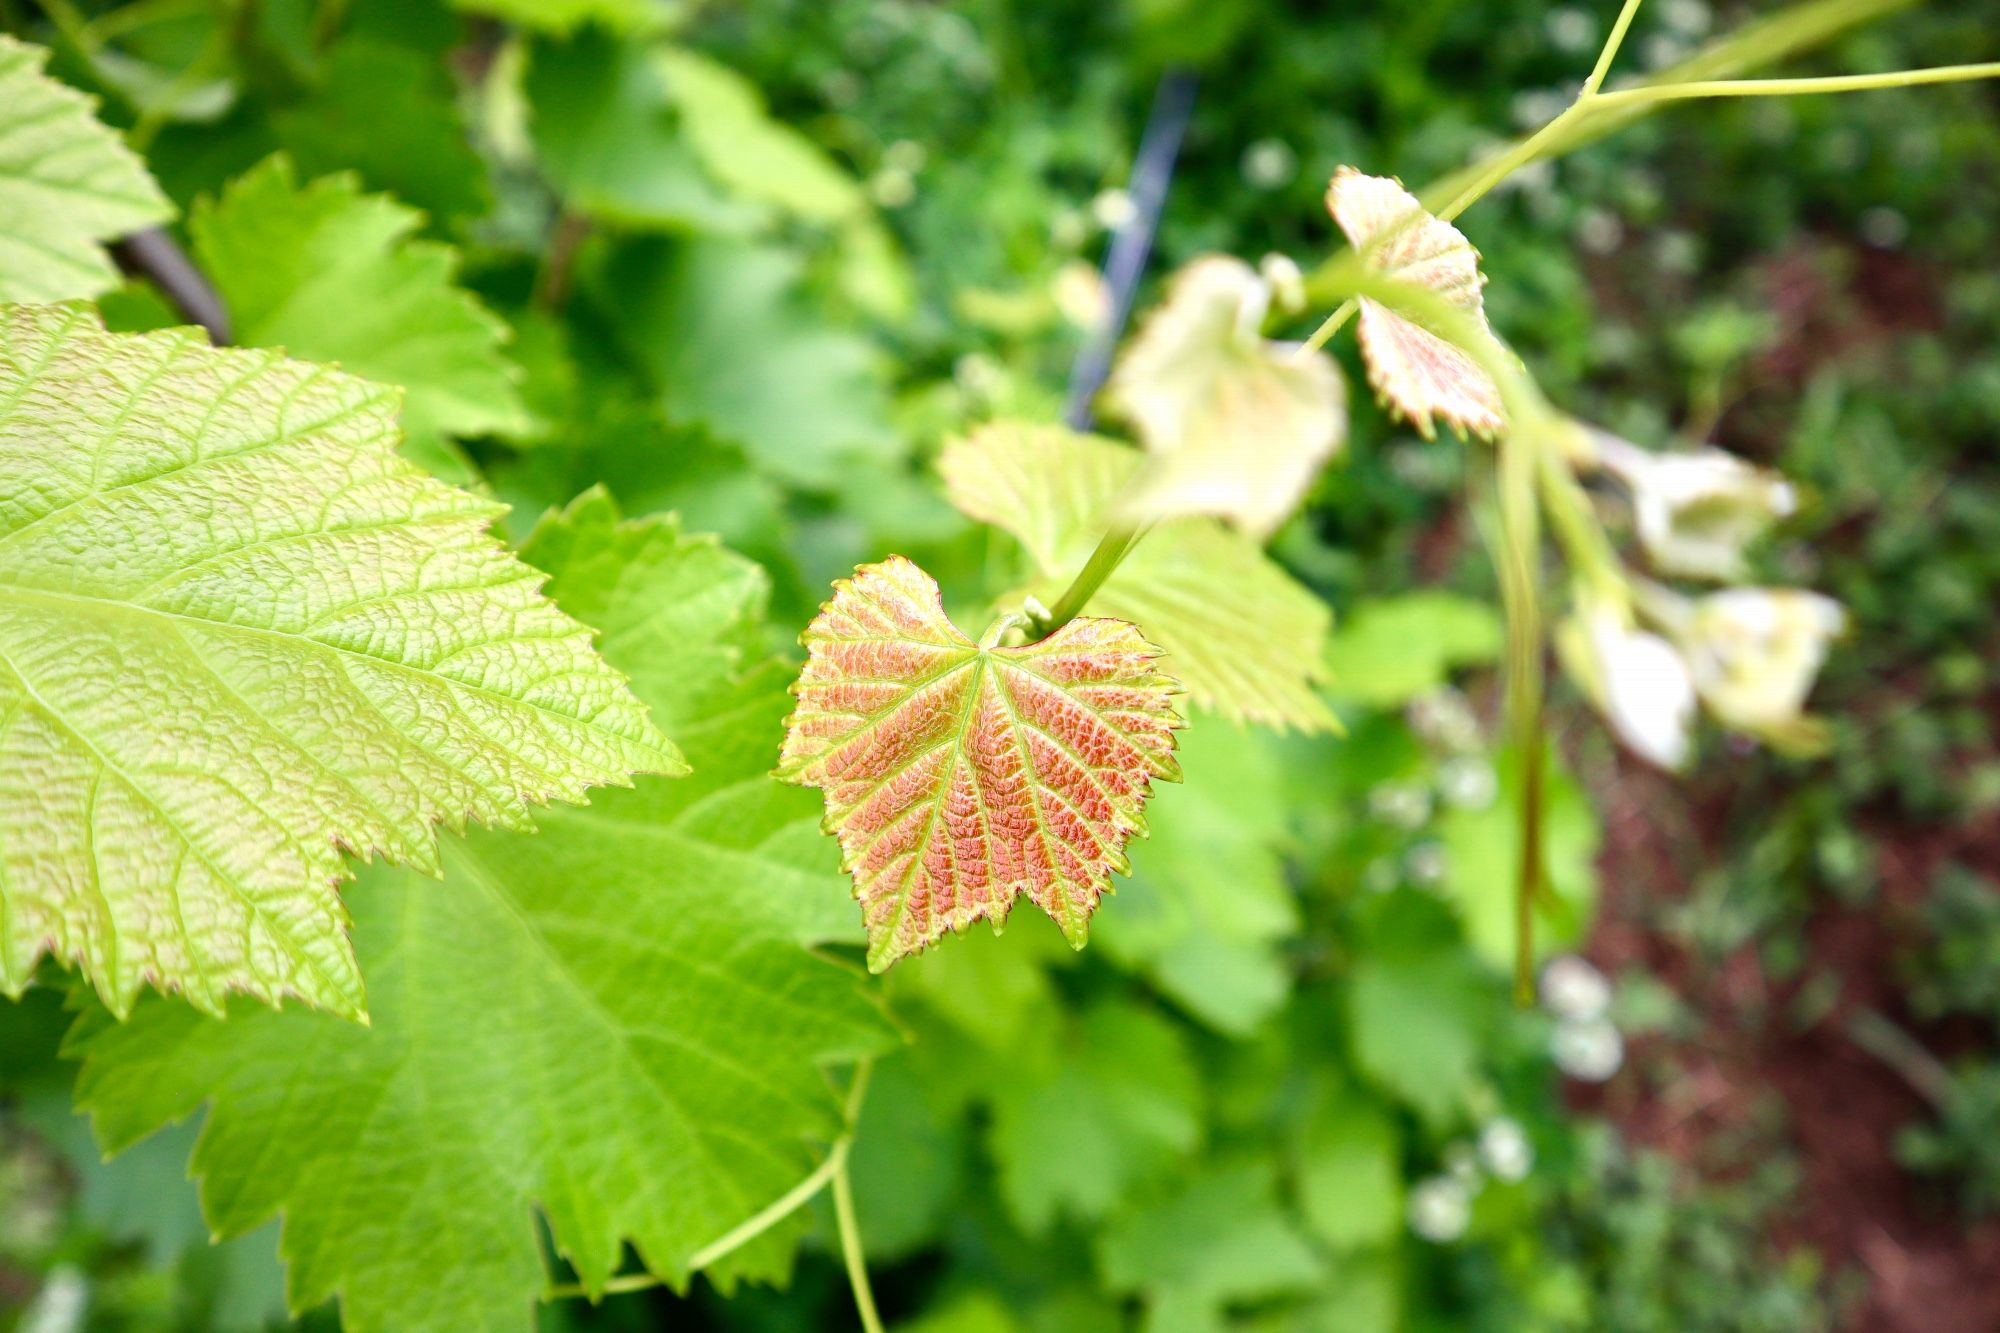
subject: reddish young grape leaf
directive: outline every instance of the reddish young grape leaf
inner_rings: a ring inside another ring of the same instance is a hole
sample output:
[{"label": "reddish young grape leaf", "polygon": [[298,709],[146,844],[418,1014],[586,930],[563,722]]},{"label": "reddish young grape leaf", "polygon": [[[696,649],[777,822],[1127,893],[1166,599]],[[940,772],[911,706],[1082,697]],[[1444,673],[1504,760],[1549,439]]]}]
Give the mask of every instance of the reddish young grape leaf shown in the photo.
[{"label": "reddish young grape leaf", "polygon": [[826,829],[839,839],[869,935],[869,967],[877,972],[984,917],[998,930],[1021,893],[1049,914],[1078,949],[1112,870],[1128,871],[1123,843],[1142,832],[1150,779],[1179,780],[1172,732],[1182,724],[1172,705],[1178,686],[1153,666],[1159,653],[1129,622],[1079,617],[1037,643],[1015,648],[973,642],[946,618],[937,584],[910,560],[893,556],[835,584],[836,593],[802,636],[809,658],[794,691],[799,703],[788,721],[779,778],[824,791]]},{"label": "reddish young grape leaf", "polygon": [[[1393,179],[1367,175],[1349,166],[1338,169],[1327,191],[1328,209],[1353,246],[1364,252],[1368,264],[1392,279],[1425,287],[1484,325],[1483,284],[1476,250],[1454,226],[1425,212],[1418,200]],[[1504,424],[1498,387],[1464,350],[1381,303],[1364,297],[1359,302],[1358,336],[1372,385],[1383,400],[1409,419],[1427,439],[1433,435],[1433,416],[1461,430],[1488,437],[1498,434]]]}]

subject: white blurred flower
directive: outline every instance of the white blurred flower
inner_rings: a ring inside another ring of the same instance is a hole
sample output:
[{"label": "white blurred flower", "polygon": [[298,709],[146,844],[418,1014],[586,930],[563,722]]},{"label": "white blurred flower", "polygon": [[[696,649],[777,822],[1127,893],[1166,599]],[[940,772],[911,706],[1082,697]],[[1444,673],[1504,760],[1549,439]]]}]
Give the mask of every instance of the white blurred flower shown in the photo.
[{"label": "white blurred flower", "polygon": [[1566,1020],[1558,1024],[1552,1039],[1552,1054],[1556,1064],[1568,1077],[1587,1082],[1604,1082],[1613,1076],[1623,1064],[1624,1044],[1620,1031],[1606,1018],[1581,1020]]},{"label": "white blurred flower", "polygon": [[1568,1021],[1600,1020],[1606,1013],[1613,998],[1610,983],[1600,970],[1581,956],[1564,954],[1551,959],[1544,967],[1541,978],[1540,994],[1543,1003],[1555,1016]]},{"label": "white blurred flower", "polygon": [[1626,746],[1652,763],[1671,770],[1681,767],[1687,759],[1697,696],[1689,668],[1667,638],[1633,626],[1624,610],[1604,602],[1586,602],[1557,628],[1557,643],[1562,660]]},{"label": "white blurred flower", "polygon": [[1422,1239],[1440,1243],[1456,1240],[1463,1235],[1470,1221],[1471,1205],[1470,1192],[1462,1181],[1449,1175],[1426,1178],[1411,1189],[1407,1204],[1407,1220],[1412,1232]]},{"label": "white blurred flower", "polygon": [[1060,267],[1051,285],[1051,292],[1057,308],[1069,322],[1080,329],[1092,330],[1102,327],[1109,315],[1110,303],[1108,290],[1100,272],[1096,267],[1082,260],[1071,260]]},{"label": "white blurred flower", "polygon": [[1469,699],[1463,691],[1448,685],[1415,698],[1407,707],[1406,716],[1410,726],[1427,743],[1444,751],[1462,753],[1479,749],[1482,740],[1478,719]]},{"label": "white blurred flower", "polygon": [[887,146],[883,155],[884,163],[890,167],[914,174],[921,171],[928,161],[928,151],[922,143],[909,139],[900,139]]},{"label": "white blurred flower", "polygon": [[1440,766],[1438,782],[1439,791],[1445,803],[1455,808],[1477,811],[1490,807],[1497,795],[1498,785],[1497,775],[1491,763],[1483,757],[1459,756],[1447,760]]},{"label": "white blurred flower", "polygon": [[1780,743],[1809,744],[1818,729],[1803,714],[1804,704],[1834,638],[1845,630],[1848,618],[1839,603],[1805,590],[1748,588],[1715,592],[1696,601],[1681,630],[1682,642],[1701,701],[1723,724]]},{"label": "white blurred flower", "polygon": [[1483,1186],[1479,1156],[1474,1146],[1464,1142],[1453,1142],[1446,1147],[1442,1155],[1442,1164],[1446,1174],[1464,1186],[1469,1196],[1476,1196]]},{"label": "white blurred flower", "polygon": [[1683,37],[1697,39],[1706,35],[1713,24],[1713,14],[1706,0],[1663,0],[1658,14],[1663,24]]},{"label": "white blurred flower", "polygon": [[1265,255],[1259,263],[1259,273],[1269,290],[1271,304],[1282,313],[1296,313],[1304,309],[1307,301],[1303,275],[1297,263],[1287,255],[1274,252]]},{"label": "white blurred flower", "polygon": [[1793,487],[1780,476],[1714,448],[1678,453],[1651,453],[1600,431],[1592,437],[1597,456],[1606,469],[1622,481],[1631,495],[1639,536],[1653,565],[1665,575],[1729,582],[1745,576],[1744,551],[1776,521],[1793,513],[1798,505]]},{"label": "white blurred flower", "polygon": [[18,1333],[75,1333],[84,1328],[89,1302],[89,1282],[84,1273],[73,1265],[63,1264],[53,1270],[17,1325]]},{"label": "white blurred flower", "polygon": [[1128,192],[1122,189],[1113,188],[1101,192],[1093,198],[1090,208],[1093,216],[1100,226],[1109,231],[1116,231],[1125,227],[1137,218],[1137,206]]},{"label": "white blurred flower", "polygon": [[1294,150],[1280,138],[1262,138],[1248,145],[1242,155],[1240,169],[1245,181],[1254,188],[1269,190],[1279,188],[1292,180],[1298,170],[1298,159]]},{"label": "white blurred flower", "polygon": [[1625,234],[1624,224],[1618,216],[1606,209],[1593,207],[1584,210],[1577,220],[1575,232],[1578,245],[1588,253],[1599,256],[1611,255],[1622,244]]},{"label": "white blurred flower", "polygon": [[1407,830],[1419,827],[1429,819],[1433,808],[1430,792],[1420,783],[1399,781],[1379,784],[1369,792],[1369,810],[1375,818],[1398,828]]},{"label": "white blurred flower", "polygon": [[1051,244],[1055,249],[1072,252],[1082,246],[1089,236],[1089,221],[1083,213],[1077,210],[1065,208],[1057,211],[1051,220],[1050,229]]},{"label": "white blurred flower", "polygon": [[1443,883],[1448,867],[1447,853],[1441,843],[1433,841],[1426,841],[1411,848],[1405,857],[1405,869],[1411,883],[1421,887],[1434,888]]},{"label": "white blurred flower", "polygon": [[1483,1127],[1478,1138],[1478,1152],[1480,1159],[1494,1178],[1507,1183],[1515,1183],[1525,1178],[1531,1169],[1534,1156],[1532,1146],[1520,1124],[1509,1117],[1496,1117]]},{"label": "white blurred flower", "polygon": [[1551,43],[1559,50],[1571,53],[1580,53],[1595,45],[1598,35],[1598,25],[1591,13],[1581,8],[1567,6],[1550,12],[1545,23]]},{"label": "white blurred flower", "polygon": [[880,206],[887,209],[898,209],[911,203],[916,197],[915,179],[911,172],[894,166],[886,166],[870,176],[867,182],[867,189],[872,199]]}]

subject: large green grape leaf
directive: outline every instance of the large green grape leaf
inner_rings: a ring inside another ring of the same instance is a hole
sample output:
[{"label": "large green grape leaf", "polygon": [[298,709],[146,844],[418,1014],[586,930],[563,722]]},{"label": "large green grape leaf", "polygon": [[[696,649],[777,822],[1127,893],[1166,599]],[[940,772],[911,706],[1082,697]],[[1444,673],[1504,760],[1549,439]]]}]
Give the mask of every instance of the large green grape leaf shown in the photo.
[{"label": "large green grape leaf", "polygon": [[538,578],[486,533],[497,507],[430,479],[395,454],[394,391],[265,352],[210,350],[197,330],[111,336],[83,306],[15,307],[0,314],[0,990],[18,995],[45,951],[76,962],[114,1012],[125,1013],[143,984],[176,990],[213,1013],[233,990],[274,1001],[284,993],[353,1016],[364,1003],[336,884],[348,875],[342,848],[434,871],[438,821],[528,827],[531,802],[581,799],[587,786],[682,766],[618,675],[592,653],[589,632],[541,597]]},{"label": "large green grape leaf", "polygon": [[699,423],[742,445],[763,471],[800,486],[833,490],[852,477],[857,462],[883,458],[897,449],[876,349],[866,338],[824,316],[807,297],[797,256],[780,248],[703,236],[676,243],[662,240],[622,246],[600,282],[600,298],[630,354],[657,389],[663,409],[675,423]]},{"label": "large green grape leaf", "polygon": [[100,243],[171,218],[173,210],[136,155],[127,149],[117,134],[92,117],[92,99],[42,74],[48,52],[0,34],[0,302],[49,302],[95,295],[117,284],[117,271]]},{"label": "large green grape leaf", "polygon": [[1505,632],[1493,605],[1439,589],[1426,589],[1394,597],[1367,601],[1350,608],[1327,650],[1335,695],[1377,708],[1396,707],[1448,683],[1454,670],[1498,661]]},{"label": "large green grape leaf", "polygon": [[231,312],[233,339],[246,345],[278,347],[404,389],[403,426],[418,446],[443,438],[526,431],[531,424],[519,399],[514,370],[500,350],[506,327],[471,295],[453,284],[456,253],[439,243],[411,239],[423,217],[386,195],[364,195],[353,175],[329,176],[300,186],[290,160],[277,155],[230,184],[218,199],[198,204],[190,220],[196,258],[214,279]]},{"label": "large green grape leaf", "polygon": [[813,141],[772,116],[755,84],[735,71],[686,48],[663,47],[653,55],[667,96],[680,114],[687,140],[711,175],[734,195],[763,202],[810,221],[838,222],[867,212],[867,199],[858,183]]},{"label": "large green grape leaf", "polygon": [[794,690],[800,702],[788,721],[779,777],[823,790],[827,830],[839,839],[868,928],[870,968],[878,971],[983,917],[999,929],[1022,893],[1058,923],[1072,946],[1080,949],[1111,872],[1129,869],[1123,843],[1145,828],[1143,810],[1152,779],[1179,780],[1173,749],[1175,683],[1153,668],[1158,652],[1124,621],[1079,617],[1026,647],[970,640],[946,617],[937,583],[909,560],[895,556],[836,583],[836,592],[802,636],[809,658]]},{"label": "large green grape leaf", "polygon": [[1211,1164],[1152,1207],[1130,1211],[1103,1230],[1097,1240],[1098,1263],[1107,1287],[1143,1293],[1152,1309],[1152,1327],[1174,1327],[1169,1312],[1190,1327],[1221,1327],[1220,1309],[1228,1303],[1266,1299],[1313,1289],[1323,1274],[1323,1264],[1279,1205],[1275,1167],[1266,1159]]},{"label": "large green grape leaf", "polygon": [[[143,1003],[126,1025],[86,1024],[70,1043],[83,1060],[77,1095],[110,1150],[209,1104],[193,1164],[208,1222],[218,1235],[236,1235],[281,1212],[291,1305],[300,1310],[338,1294],[352,1333],[531,1329],[544,1280],[534,1211],[587,1286],[599,1291],[628,1241],[651,1271],[682,1284],[693,1253],[782,1194],[815,1166],[812,1143],[839,1133],[839,1106],[822,1067],[886,1049],[892,1035],[853,971],[803,947],[829,933],[821,903],[841,901],[831,847],[815,833],[811,798],[768,778],[787,700],[784,664],[754,656],[765,581],[751,564],[658,518],[617,527],[601,493],[547,522],[525,549],[550,566],[556,598],[607,621],[602,648],[683,741],[696,776],[652,783],[544,817],[539,837],[480,834],[452,847],[441,883],[372,870],[348,894],[373,997],[373,1031],[301,1011],[233,1011],[226,1024],[162,1002]],[[775,1229],[708,1271],[721,1282],[783,1274],[803,1218]]]},{"label": "large green grape leaf", "polygon": [[1167,997],[1213,1028],[1238,1037],[1253,1030],[1282,1006],[1291,992],[1294,971],[1283,944],[1299,930],[1299,911],[1285,873],[1288,807],[1281,780],[1287,761],[1269,735],[1216,719],[1198,716],[1180,740],[1186,784],[1159,793],[1147,842],[1135,850],[1132,883],[1121,892],[1120,910],[1105,922],[1100,943],[1110,956],[1143,975]]},{"label": "large green grape leaf", "polygon": [[1202,1131],[1199,1078],[1177,1027],[1159,1015],[1133,1005],[1101,1004],[1069,1027],[1050,1062],[1021,1061],[993,1089],[991,1143],[1002,1195],[1017,1222],[1030,1234],[1043,1234],[1060,1215],[1084,1221],[1098,1220],[1121,1203],[1135,1184],[1165,1172],[1197,1146]]},{"label": "large green grape leaf", "polygon": [[587,27],[560,41],[540,40],[533,46],[524,86],[531,113],[531,132],[543,170],[569,210],[627,226],[744,233],[765,223],[768,212],[761,204],[721,192],[683,128],[668,88],[669,70],[649,43],[619,39],[599,28]]},{"label": "large green grape leaf", "polygon": [[450,67],[440,56],[381,36],[357,34],[338,41],[327,52],[316,73],[317,86],[307,97],[273,112],[270,122],[278,142],[307,176],[351,170],[370,186],[443,220],[484,216],[493,210],[493,196],[485,162],[469,140]]},{"label": "large green grape leaf", "polygon": [[[1192,518],[1164,522],[1138,545],[1093,598],[1090,610],[1134,622],[1164,651],[1163,668],[1178,679],[1195,702],[1230,718],[1310,731],[1331,730],[1336,723],[1315,688],[1327,676],[1324,655],[1333,617],[1324,603],[1243,538],[1211,520]],[[1116,499],[1141,466],[1141,455],[1113,442],[1049,426],[996,422],[948,445],[939,463],[951,502],[970,517],[1002,527],[1022,541],[1042,575],[1034,588],[1052,598],[1081,566],[1104,529]]]}]

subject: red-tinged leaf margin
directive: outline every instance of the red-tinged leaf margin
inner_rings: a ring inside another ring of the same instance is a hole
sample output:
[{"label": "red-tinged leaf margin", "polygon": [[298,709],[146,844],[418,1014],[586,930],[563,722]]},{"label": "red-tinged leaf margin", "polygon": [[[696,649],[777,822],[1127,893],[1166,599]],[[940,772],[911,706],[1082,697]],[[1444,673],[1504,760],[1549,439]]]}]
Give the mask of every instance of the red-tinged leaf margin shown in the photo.
[{"label": "red-tinged leaf margin", "polygon": [[868,966],[875,973],[984,917],[999,931],[1018,896],[1024,894],[1056,921],[1074,948],[1085,944],[1089,920],[1115,871],[1129,871],[1123,843],[1145,831],[1143,808],[1151,779],[1179,781],[1173,734],[1183,723],[1172,705],[1179,686],[1152,665],[1161,654],[1130,623],[1104,618],[1076,618],[1034,645],[1002,647],[970,640],[946,617],[936,581],[908,559],[895,555],[835,583],[835,593],[800,639],[808,650],[776,777],[823,790],[826,831],[838,839],[869,932]]},{"label": "red-tinged leaf margin", "polygon": [[[1355,248],[1366,252],[1369,264],[1391,278],[1424,286],[1484,324],[1483,285],[1476,249],[1454,226],[1429,214],[1396,179],[1369,175],[1344,165],[1333,176],[1325,198],[1330,213]],[[1433,416],[1465,432],[1492,439],[1505,429],[1501,398],[1496,384],[1465,351],[1376,301],[1362,297],[1357,331],[1370,381],[1378,396],[1411,421],[1426,440],[1434,436]]]}]

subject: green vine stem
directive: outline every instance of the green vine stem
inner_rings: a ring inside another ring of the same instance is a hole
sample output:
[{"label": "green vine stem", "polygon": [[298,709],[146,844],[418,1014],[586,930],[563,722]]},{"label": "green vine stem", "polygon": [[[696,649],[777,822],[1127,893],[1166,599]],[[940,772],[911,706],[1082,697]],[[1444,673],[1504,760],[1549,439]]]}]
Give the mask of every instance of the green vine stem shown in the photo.
[{"label": "green vine stem", "polygon": [[[884,1333],[872,1291],[854,1203],[846,1156],[844,1150],[832,1178],[832,1192],[843,1260],[861,1325],[865,1333]],[[856,1073],[856,1085],[863,1089],[871,1066],[863,1065]]]},{"label": "green vine stem", "polygon": [[[688,1258],[689,1273],[702,1271],[751,1242],[804,1206],[830,1184],[835,1186],[836,1202],[845,1186],[847,1164],[872,1070],[873,1060],[858,1062],[845,1099],[842,1133],[819,1166],[785,1194]],[[613,1275],[595,1293],[579,1282],[552,1284],[544,1291],[544,1301],[575,1298],[597,1299],[604,1295],[634,1292],[664,1285],[664,1279],[648,1272]],[[866,1305],[862,1323],[873,1333],[879,1333],[879,1325],[868,1325],[868,1314],[873,1312],[872,1294],[857,1289],[857,1305]],[[848,1204],[849,1221],[841,1223],[843,1252],[849,1249],[847,1231],[851,1222],[852,1204]],[[866,1287],[865,1266],[859,1281]]]},{"label": "green vine stem", "polygon": [[[1516,171],[1536,160],[1564,155],[1628,126],[1675,98],[1649,95],[1667,87],[1702,88],[1732,85],[1743,71],[1785,59],[1824,43],[1850,29],[1912,7],[1918,0],[1810,0],[1747,26],[1665,70],[1640,87],[1611,93],[1598,92],[1638,7],[1637,0],[1628,0],[1578,99],[1548,123],[1488,161],[1473,163],[1419,191],[1420,200],[1440,217],[1450,221]],[[1337,256],[1308,278],[1309,299],[1322,306],[1335,299],[1331,290],[1339,281],[1335,266],[1346,256]],[[1308,348],[1319,348],[1355,314],[1352,301],[1342,304],[1305,343]]]},{"label": "green vine stem", "polygon": [[1150,530],[1153,524],[1147,523],[1135,526],[1114,526],[1107,531],[1076,576],[1051,608],[1044,614],[1031,614],[1030,618],[1036,631],[1045,637],[1081,614],[1090,599]]}]

